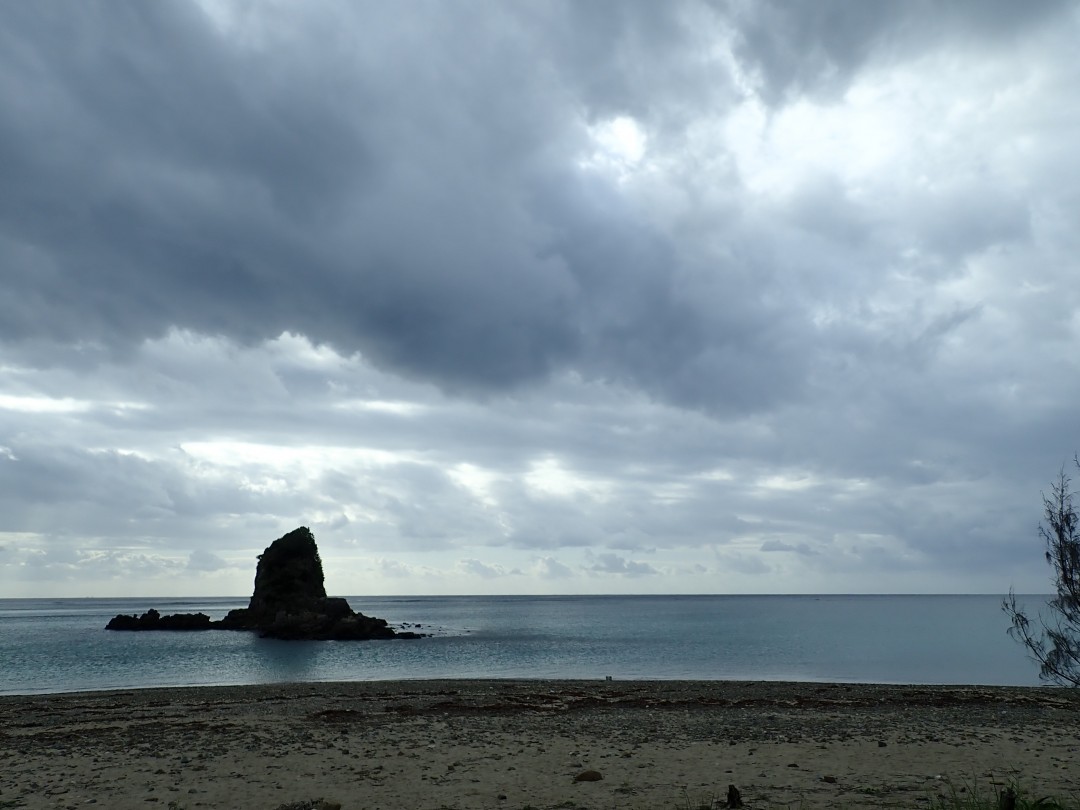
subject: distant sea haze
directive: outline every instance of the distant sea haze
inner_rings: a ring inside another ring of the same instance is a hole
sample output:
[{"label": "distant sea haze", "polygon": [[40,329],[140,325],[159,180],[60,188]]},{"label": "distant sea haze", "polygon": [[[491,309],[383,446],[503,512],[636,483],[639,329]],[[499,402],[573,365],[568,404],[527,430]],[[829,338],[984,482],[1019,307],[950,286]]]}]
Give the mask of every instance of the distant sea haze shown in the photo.
[{"label": "distant sea haze", "polygon": [[[880,683],[1038,685],[1037,668],[1005,633],[1008,626],[998,595],[801,596],[641,596],[347,597],[355,610],[388,619],[393,626],[417,625],[432,637],[412,641],[290,642],[261,639],[250,633],[214,632],[113,633],[102,629],[112,616],[155,607],[163,613],[202,611],[218,619],[247,598],[0,599],[0,695],[171,686],[433,678],[479,678],[781,680]],[[1022,597],[1033,611],[1043,606],[1047,596]]]}]

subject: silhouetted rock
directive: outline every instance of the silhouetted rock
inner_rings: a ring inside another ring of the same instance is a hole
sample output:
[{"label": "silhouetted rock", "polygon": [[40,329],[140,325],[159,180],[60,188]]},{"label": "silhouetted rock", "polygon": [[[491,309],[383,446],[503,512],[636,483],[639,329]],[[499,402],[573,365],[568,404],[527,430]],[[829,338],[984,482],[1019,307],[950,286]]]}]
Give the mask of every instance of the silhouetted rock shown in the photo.
[{"label": "silhouetted rock", "polygon": [[175,614],[162,616],[159,621],[159,629],[168,630],[206,630],[213,629],[214,624],[208,615],[200,612],[192,614]]},{"label": "silhouetted rock", "polygon": [[214,628],[214,624],[208,615],[203,613],[187,614],[176,614],[161,616],[157,610],[151,608],[140,616],[128,615],[118,615],[111,620],[105,629],[130,631],[141,630],[208,630]]},{"label": "silhouetted rock", "polygon": [[247,608],[232,611],[221,621],[224,629],[250,629],[264,631],[274,626],[287,622],[288,617],[308,614],[338,617],[353,613],[344,599],[336,600],[339,604],[327,604],[322,565],[314,538],[309,529],[301,527],[274,541],[258,558],[253,594]]},{"label": "silhouetted rock", "polygon": [[421,638],[423,634],[393,631],[385,620],[354,612],[345,599],[326,596],[322,564],[313,535],[307,527],[301,527],[274,541],[258,558],[253,594],[247,607],[230,611],[223,620],[213,622],[204,613],[163,615],[152,609],[140,616],[118,615],[105,628],[112,630],[197,630],[210,629],[255,631],[266,637],[288,640],[359,640],[401,638],[410,639]]},{"label": "silhouetted rock", "polygon": [[116,616],[107,624],[106,629],[111,630],[119,630],[130,631],[152,629],[156,629],[161,615],[155,609],[150,609],[141,616],[120,614]]}]

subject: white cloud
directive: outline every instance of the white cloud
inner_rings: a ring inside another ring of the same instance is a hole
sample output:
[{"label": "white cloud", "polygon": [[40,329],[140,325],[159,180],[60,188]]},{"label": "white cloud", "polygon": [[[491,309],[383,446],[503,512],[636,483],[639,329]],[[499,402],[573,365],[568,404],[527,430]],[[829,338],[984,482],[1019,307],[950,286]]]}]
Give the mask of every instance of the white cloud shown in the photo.
[{"label": "white cloud", "polygon": [[396,578],[406,578],[414,576],[416,572],[410,567],[398,561],[390,559],[380,559],[378,563],[379,572],[381,576]]},{"label": "white cloud", "polygon": [[536,559],[530,570],[533,575],[541,580],[562,579],[573,577],[573,570],[553,557],[542,557]]},{"label": "white cloud", "polygon": [[213,572],[218,571],[229,566],[228,562],[218,555],[204,549],[196,549],[190,553],[187,564],[188,570],[199,572]]},{"label": "white cloud", "polygon": [[587,570],[596,574],[613,574],[632,577],[655,575],[661,573],[649,563],[628,559],[613,553],[601,553],[595,555]]},{"label": "white cloud", "polygon": [[776,539],[768,539],[761,544],[760,550],[764,552],[790,552],[805,556],[813,556],[819,553],[805,542],[795,545]]},{"label": "white cloud", "polygon": [[509,576],[520,576],[522,572],[517,569],[512,569],[508,570],[501,565],[484,563],[476,559],[466,559],[458,562],[457,569],[468,576],[479,577],[483,579],[490,579],[501,578]]}]

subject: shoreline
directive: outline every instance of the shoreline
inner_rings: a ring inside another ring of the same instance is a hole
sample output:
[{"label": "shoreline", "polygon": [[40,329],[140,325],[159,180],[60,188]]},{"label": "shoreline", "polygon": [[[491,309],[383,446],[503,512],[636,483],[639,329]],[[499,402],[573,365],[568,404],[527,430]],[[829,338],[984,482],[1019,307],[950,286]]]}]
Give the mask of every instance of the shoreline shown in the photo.
[{"label": "shoreline", "polygon": [[461,684],[623,684],[640,685],[647,684],[708,685],[741,687],[749,684],[784,687],[851,687],[871,689],[970,690],[1015,690],[1021,692],[1068,692],[1065,688],[1046,684],[932,683],[901,681],[842,681],[774,679],[719,679],[664,677],[612,678],[570,677],[566,678],[509,676],[477,677],[471,676],[436,678],[423,676],[415,678],[389,678],[358,680],[316,680],[249,683],[230,682],[216,683],[164,684],[94,687],[82,689],[51,689],[35,692],[0,692],[0,699],[63,698],[84,695],[116,694],[131,695],[142,692],[167,692],[197,690],[235,690],[268,689],[309,686],[324,687],[355,685],[373,687],[384,685],[411,684],[415,685],[456,683]]},{"label": "shoreline", "polygon": [[[495,677],[426,677],[383,679],[284,681],[279,682],[153,685],[138,685],[21,693],[0,693],[0,702],[42,698],[68,698],[109,695],[135,696],[144,693],[165,693],[250,691],[267,692],[302,690],[306,688],[355,690],[361,693],[385,690],[387,695],[410,686],[440,688],[457,685],[469,690],[490,686],[504,685],[510,688],[570,685],[576,687],[615,687],[644,688],[668,686],[694,694],[715,690],[730,690],[737,696],[750,690],[777,697],[784,695],[799,695],[808,690],[854,690],[859,693],[873,691],[880,692],[879,698],[887,698],[899,689],[931,693],[974,692],[987,699],[1043,694],[1060,696],[1066,702],[1074,690],[1046,684],[1025,685],[965,683],[923,683],[895,681],[854,681],[767,679],[723,679],[650,677],[621,679],[610,677],[599,678]],[[1076,690],[1078,704],[1080,706],[1080,690]]]},{"label": "shoreline", "polygon": [[[416,680],[175,687],[0,696],[0,804],[1,808],[153,807],[273,810],[286,803],[322,798],[353,808],[676,808],[726,796],[727,785],[736,784],[748,806],[912,807],[951,788],[990,792],[1013,779],[1037,795],[1080,796],[1080,693],[1051,687],[935,686],[766,681]],[[602,774],[598,782],[573,781],[587,769]]]}]

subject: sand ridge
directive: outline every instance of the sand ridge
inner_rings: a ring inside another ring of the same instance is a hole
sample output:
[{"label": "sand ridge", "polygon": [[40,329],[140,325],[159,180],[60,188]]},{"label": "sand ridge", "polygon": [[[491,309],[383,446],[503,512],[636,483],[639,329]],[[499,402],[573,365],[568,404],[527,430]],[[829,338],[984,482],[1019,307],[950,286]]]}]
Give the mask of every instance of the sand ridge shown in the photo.
[{"label": "sand ridge", "polygon": [[[0,808],[225,808],[271,810],[287,803],[321,797],[341,804],[342,810],[412,808],[685,808],[725,797],[728,784],[737,785],[748,807],[916,807],[949,789],[989,790],[1013,777],[1037,795],[1080,796],[1080,694],[1048,688],[942,687],[723,681],[461,681],[457,680],[298,684],[142,690],[0,697]],[[574,781],[586,769],[601,773],[599,781]]]}]

